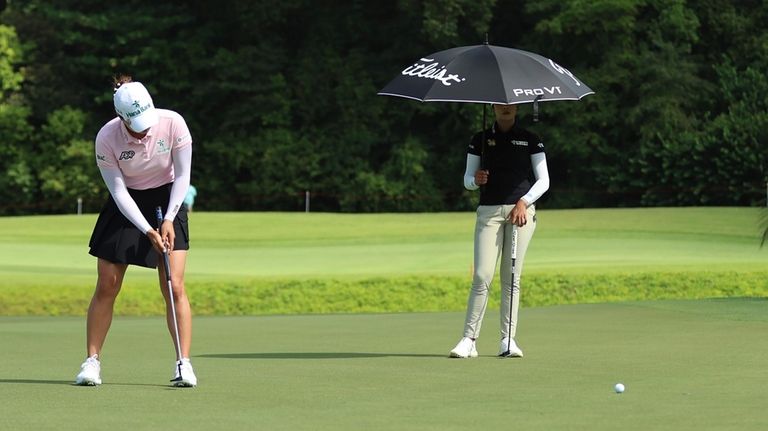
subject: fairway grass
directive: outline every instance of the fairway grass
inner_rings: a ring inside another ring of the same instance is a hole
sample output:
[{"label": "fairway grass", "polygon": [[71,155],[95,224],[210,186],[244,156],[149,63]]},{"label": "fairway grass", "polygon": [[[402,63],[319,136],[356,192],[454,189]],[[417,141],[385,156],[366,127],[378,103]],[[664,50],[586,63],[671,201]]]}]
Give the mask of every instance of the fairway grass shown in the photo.
[{"label": "fairway grass", "polygon": [[[463,309],[471,279],[474,213],[339,214],[317,213],[216,213],[196,212],[190,215],[191,245],[186,274],[186,286],[197,315],[227,315],[348,312],[457,311]],[[537,230],[526,257],[522,298],[524,306],[640,299],[691,298],[731,296],[768,296],[768,249],[759,249],[758,208],[723,208],[679,208],[539,210]],[[68,216],[0,217],[0,315],[84,315],[95,281],[95,259],[87,253],[87,243],[96,215]],[[117,315],[161,315],[156,271],[131,266],[116,306]],[[498,292],[496,279],[492,289]]]},{"label": "fairway grass", "polygon": [[[764,406],[766,396],[764,359],[768,353],[768,299],[714,299],[693,301],[658,301],[523,308],[518,340],[526,355],[521,359],[496,359],[498,310],[489,310],[478,346],[481,357],[469,360],[447,359],[447,353],[461,336],[463,313],[421,313],[212,317],[196,318],[192,359],[201,385],[193,389],[174,389],[166,386],[172,372],[173,348],[162,318],[116,318],[103,353],[103,386],[92,388],[70,385],[83,358],[85,319],[68,317],[0,317],[0,345],[4,346],[0,366],[0,429],[17,430],[261,430],[419,430],[510,429],[541,430],[768,430]],[[626,392],[618,396],[612,389],[617,381],[626,384]]]},{"label": "fairway grass", "polygon": [[[190,214],[191,246],[187,271],[190,280],[210,281],[222,278],[241,279],[257,277],[355,277],[421,274],[466,275],[471,270],[474,213],[337,214],[319,213],[197,213]],[[759,250],[758,208],[663,208],[572,210],[539,210],[537,229],[526,259],[526,271],[532,273],[556,270],[568,272],[641,271],[649,269],[722,269],[734,266],[745,267],[768,262],[768,253]],[[93,278],[95,259],[87,254],[87,243],[96,215],[65,216],[0,217],[0,275],[19,283],[45,285],[56,279],[63,285],[74,285]],[[152,272],[139,269],[135,276],[142,280],[152,277]]]}]

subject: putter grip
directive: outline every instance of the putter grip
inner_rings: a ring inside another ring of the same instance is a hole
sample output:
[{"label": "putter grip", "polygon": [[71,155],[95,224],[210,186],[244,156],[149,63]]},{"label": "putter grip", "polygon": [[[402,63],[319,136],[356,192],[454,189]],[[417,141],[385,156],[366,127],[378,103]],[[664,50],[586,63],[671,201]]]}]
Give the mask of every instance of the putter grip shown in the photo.
[{"label": "putter grip", "polygon": [[157,225],[158,229],[160,229],[163,221],[162,209],[159,205],[156,209],[155,214],[156,212],[156,217]]},{"label": "putter grip", "polygon": [[[162,209],[159,205],[158,207],[157,205],[155,213],[156,215],[157,226],[158,232],[160,232],[163,221]],[[165,255],[167,260],[167,253],[166,255],[164,251],[164,257]]]}]

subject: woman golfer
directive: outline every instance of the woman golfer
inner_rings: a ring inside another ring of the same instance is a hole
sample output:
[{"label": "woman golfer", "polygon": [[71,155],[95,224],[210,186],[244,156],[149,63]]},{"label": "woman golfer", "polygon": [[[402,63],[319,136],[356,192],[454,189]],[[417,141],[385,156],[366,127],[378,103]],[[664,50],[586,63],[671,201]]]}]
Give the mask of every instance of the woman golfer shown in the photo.
[{"label": "woman golfer", "polygon": [[[171,333],[179,357],[174,365],[173,386],[196,386],[197,382],[189,357],[191,338],[191,310],[184,286],[184,274],[189,238],[186,208],[182,204],[190,182],[192,139],[184,119],[176,112],[155,108],[150,94],[141,82],[133,82],[129,76],[120,76],[115,81],[114,105],[117,116],[102,127],[95,140],[96,162],[110,195],[100,213],[90,240],[90,254],[97,257],[97,283],[87,314],[87,358],[75,380],[77,385],[98,385],[102,383],[100,372],[101,351],[112,320],[114,302],[119,292],[128,264],[158,269],[161,290],[165,300],[168,326]],[[164,251],[168,251],[178,334],[174,334],[175,328],[164,265],[157,264]],[[152,226],[157,224],[156,207],[160,207],[163,217],[162,226],[157,230]]]},{"label": "woman golfer", "polygon": [[[461,358],[477,357],[476,340],[479,335],[488,300],[489,287],[494,276],[496,264],[500,255],[501,303],[500,312],[501,341],[499,351],[500,357],[522,357],[523,353],[514,340],[517,328],[520,290],[520,280],[524,257],[536,226],[535,202],[550,186],[543,144],[536,135],[516,125],[517,105],[498,105],[494,106],[496,120],[491,129],[476,134],[469,145],[464,180],[465,187],[469,190],[481,189],[474,238],[474,269],[472,285],[469,296],[463,336],[454,349],[450,353],[450,357]],[[486,140],[483,151],[483,135]],[[481,167],[481,151],[483,163]]]}]

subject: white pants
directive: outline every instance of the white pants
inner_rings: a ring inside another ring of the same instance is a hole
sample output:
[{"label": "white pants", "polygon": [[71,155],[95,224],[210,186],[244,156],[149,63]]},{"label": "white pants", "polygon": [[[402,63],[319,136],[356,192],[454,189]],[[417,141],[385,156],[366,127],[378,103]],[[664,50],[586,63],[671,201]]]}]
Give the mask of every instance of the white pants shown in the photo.
[{"label": "white pants", "polygon": [[[488,301],[489,288],[495,273],[496,265],[501,255],[500,275],[501,287],[500,322],[501,337],[515,337],[517,327],[520,292],[520,280],[525,254],[536,227],[535,206],[531,205],[527,211],[527,224],[521,228],[508,223],[508,216],[515,205],[484,205],[478,206],[474,242],[474,271],[472,285],[469,296],[464,331],[464,337],[478,338]],[[517,241],[514,277],[512,275],[512,261],[511,257],[513,229],[517,229]]]}]

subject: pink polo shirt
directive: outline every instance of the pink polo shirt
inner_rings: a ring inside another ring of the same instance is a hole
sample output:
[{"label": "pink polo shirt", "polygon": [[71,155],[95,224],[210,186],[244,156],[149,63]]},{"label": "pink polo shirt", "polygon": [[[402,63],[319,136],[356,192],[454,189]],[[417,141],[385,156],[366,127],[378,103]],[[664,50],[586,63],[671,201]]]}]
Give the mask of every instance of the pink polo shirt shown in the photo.
[{"label": "pink polo shirt", "polygon": [[140,140],[133,137],[129,134],[123,122],[117,117],[105,124],[98,133],[95,142],[95,149],[97,166],[101,169],[119,168],[122,174],[127,188],[144,190],[161,186],[171,182],[175,179],[173,164],[172,153],[179,149],[192,145],[192,139],[188,128],[182,116],[173,111],[164,109],[156,109],[159,117],[159,123],[150,128],[146,136]]}]

